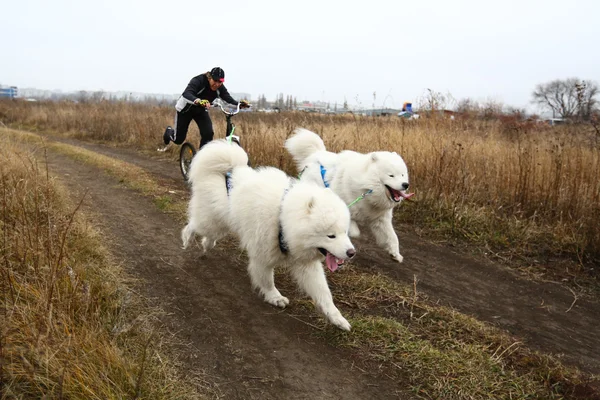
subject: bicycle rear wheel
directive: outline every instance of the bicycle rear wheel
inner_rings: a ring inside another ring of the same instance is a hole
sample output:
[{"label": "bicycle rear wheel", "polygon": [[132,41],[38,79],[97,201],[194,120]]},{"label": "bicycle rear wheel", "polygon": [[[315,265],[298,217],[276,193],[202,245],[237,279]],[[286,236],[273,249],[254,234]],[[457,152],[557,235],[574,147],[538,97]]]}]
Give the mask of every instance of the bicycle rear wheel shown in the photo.
[{"label": "bicycle rear wheel", "polygon": [[189,170],[191,163],[192,159],[196,153],[196,151],[193,145],[187,142],[182,144],[180,151],[180,166],[181,172],[185,181],[189,180],[188,179]]}]

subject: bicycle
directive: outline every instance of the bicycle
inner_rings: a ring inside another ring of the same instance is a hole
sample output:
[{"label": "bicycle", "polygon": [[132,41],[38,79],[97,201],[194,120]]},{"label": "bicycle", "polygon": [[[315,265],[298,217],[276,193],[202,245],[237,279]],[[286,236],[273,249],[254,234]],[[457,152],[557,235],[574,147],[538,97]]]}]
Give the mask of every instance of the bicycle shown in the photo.
[{"label": "bicycle", "polygon": [[[220,99],[216,99],[212,104],[219,106],[223,114],[225,114],[227,123],[226,132],[226,136],[228,143],[234,142],[241,147],[240,141],[240,137],[234,134],[235,126],[231,120],[233,116],[239,113],[241,103],[240,101],[234,111],[228,111],[223,107],[223,103]],[[193,145],[189,142],[184,142],[181,147],[179,160],[181,172],[185,181],[188,181],[188,175],[191,162],[197,151]]]}]

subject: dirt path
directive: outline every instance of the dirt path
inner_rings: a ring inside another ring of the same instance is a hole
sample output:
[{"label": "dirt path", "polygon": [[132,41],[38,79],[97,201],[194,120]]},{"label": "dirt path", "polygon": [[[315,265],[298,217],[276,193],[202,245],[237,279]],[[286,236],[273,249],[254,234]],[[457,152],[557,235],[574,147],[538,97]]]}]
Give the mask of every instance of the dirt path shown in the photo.
[{"label": "dirt path", "polygon": [[[405,283],[411,283],[415,274],[418,280],[418,288],[431,300],[455,307],[460,311],[496,325],[506,330],[532,348],[559,356],[566,362],[600,375],[600,302],[578,297],[573,306],[574,294],[564,286],[557,284],[531,281],[501,265],[483,259],[460,253],[450,247],[435,244],[414,235],[410,226],[397,226],[402,252],[406,261],[401,265],[391,261],[376,248],[368,238],[355,241],[358,246],[358,258],[355,262],[366,268],[376,270]],[[111,147],[70,140],[65,141],[113,157],[123,159],[141,167],[160,179],[181,188],[183,184],[176,162],[165,159],[152,159],[128,149]]]},{"label": "dirt path", "polygon": [[401,267],[391,262],[366,243],[359,247],[358,262],[403,282],[410,283],[417,276],[419,290],[424,292],[430,300],[437,301],[443,305],[449,305],[462,312],[491,323],[507,331],[531,348],[559,356],[565,363],[575,365],[588,372],[600,373],[600,303],[579,297],[573,306],[575,296],[566,287],[558,284],[531,281],[502,266],[489,261],[458,253],[449,247],[433,244],[404,232],[399,232],[405,262]]},{"label": "dirt path", "polygon": [[[197,250],[180,251],[179,233],[182,223],[158,210],[151,200],[119,185],[114,179],[89,166],[79,164],[63,156],[50,154],[51,170],[61,177],[77,197],[89,188],[86,208],[95,214],[96,222],[111,239],[113,252],[131,273],[145,281],[144,293],[170,312],[165,321],[167,327],[190,345],[183,347],[186,367],[192,374],[202,370],[215,385],[217,394],[234,399],[306,398],[319,399],[410,398],[404,387],[381,376],[361,370],[361,365],[346,352],[328,346],[312,335],[313,329],[292,318],[293,308],[281,312],[266,305],[251,290],[239,253],[221,246],[205,257],[199,259]],[[356,241],[359,252],[355,263],[366,269],[378,271],[407,284],[417,275],[419,290],[429,298],[501,327],[532,348],[561,356],[566,363],[576,365],[587,372],[600,373],[600,303],[579,297],[568,313],[574,299],[573,294],[561,285],[530,281],[500,265],[465,254],[448,247],[431,243],[415,236],[409,226],[397,226],[405,262],[401,265],[390,261],[366,238]],[[142,167],[168,186],[182,190],[184,186],[176,162],[152,158],[126,149],[62,139],[61,141],[80,146]]]},{"label": "dirt path", "polygon": [[154,300],[168,313],[163,323],[185,343],[179,350],[184,356],[185,370],[192,374],[200,374],[213,384],[215,396],[230,399],[371,399],[413,398],[399,384],[372,372],[365,372],[344,351],[328,346],[314,337],[312,328],[291,317],[294,309],[282,312],[264,303],[251,291],[244,264],[238,260],[240,253],[219,249],[200,259],[198,250],[182,251],[179,234],[182,226],[175,218],[159,211],[150,199],[120,185],[112,178],[92,167],[78,163],[64,156],[50,152],[48,160],[51,173],[59,177],[77,199],[89,190],[83,207],[92,217],[94,223],[108,238],[108,247],[129,272],[144,282],[140,289],[143,295]]}]

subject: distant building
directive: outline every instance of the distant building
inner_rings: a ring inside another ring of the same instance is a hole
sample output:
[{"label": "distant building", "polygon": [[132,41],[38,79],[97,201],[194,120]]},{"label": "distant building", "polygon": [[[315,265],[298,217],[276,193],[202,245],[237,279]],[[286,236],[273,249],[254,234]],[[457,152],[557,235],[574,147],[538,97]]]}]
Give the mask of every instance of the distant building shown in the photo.
[{"label": "distant building", "polygon": [[380,116],[397,115],[401,110],[389,108],[377,108],[375,109],[367,109],[362,111],[362,114],[369,116]]},{"label": "distant building", "polygon": [[12,99],[18,97],[18,88],[15,86],[8,86],[0,85],[0,98],[8,98]]},{"label": "distant building", "polygon": [[547,123],[547,124],[551,126],[562,125],[568,122],[567,121],[567,120],[563,118],[550,118],[543,121]]},{"label": "distant building", "polygon": [[300,111],[311,112],[325,112],[327,109],[327,104],[323,102],[317,102],[303,101],[303,102],[297,105],[296,109]]}]

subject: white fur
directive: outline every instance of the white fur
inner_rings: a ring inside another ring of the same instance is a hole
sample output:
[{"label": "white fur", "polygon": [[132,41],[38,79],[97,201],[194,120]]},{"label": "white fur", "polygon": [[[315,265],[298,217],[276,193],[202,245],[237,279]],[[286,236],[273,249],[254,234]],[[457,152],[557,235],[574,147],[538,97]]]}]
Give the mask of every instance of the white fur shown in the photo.
[{"label": "white fur", "polygon": [[348,204],[369,190],[374,191],[350,207],[352,220],[350,232],[351,237],[359,236],[361,228],[369,228],[379,245],[396,261],[402,262],[403,258],[399,250],[399,241],[392,224],[393,210],[400,202],[394,201],[385,185],[401,192],[405,195],[409,180],[407,167],[402,158],[395,152],[379,151],[366,154],[350,151],[344,151],[337,153],[326,151],[322,139],[315,133],[299,127],[285,143],[285,147],[294,159],[302,181],[311,181],[324,186],[320,165],[326,169],[325,179],[333,190]]},{"label": "white fur", "polygon": [[[248,272],[253,285],[269,304],[284,308],[289,302],[274,285],[274,269],[278,266],[286,266],[298,284],[313,300],[317,309],[325,316],[328,321],[343,330],[350,330],[350,325],[334,304],[326,279],[322,263],[323,257],[318,248],[325,249],[339,259],[349,259],[355,251],[348,235],[350,215],[345,203],[332,191],[310,182],[302,182],[290,178],[283,172],[275,168],[268,167],[255,170],[247,166],[247,156],[243,149],[220,140],[215,140],[203,147],[193,159],[190,169],[189,179],[192,185],[192,195],[189,205],[189,222],[182,231],[183,247],[187,247],[193,235],[199,234],[204,252],[214,246],[217,240],[229,233],[236,233],[249,258]],[[280,250],[279,241],[280,225],[289,250],[286,254]],[[232,190],[227,194],[225,179],[226,171],[231,171]]]}]

